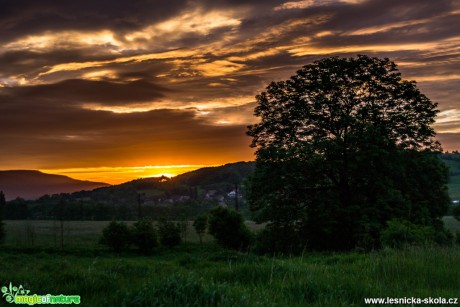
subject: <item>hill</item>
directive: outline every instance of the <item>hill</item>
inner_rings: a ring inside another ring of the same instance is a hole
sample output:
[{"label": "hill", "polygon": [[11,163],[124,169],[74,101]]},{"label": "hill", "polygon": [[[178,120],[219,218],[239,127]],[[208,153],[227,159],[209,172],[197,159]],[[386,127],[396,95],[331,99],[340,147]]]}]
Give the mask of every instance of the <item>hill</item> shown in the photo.
[{"label": "hill", "polygon": [[0,191],[3,191],[7,200],[15,199],[18,197],[28,200],[36,199],[43,195],[48,194],[70,193],[83,190],[91,190],[109,185],[105,183],[76,180],[66,176],[42,173],[43,172],[32,170],[9,170],[7,171],[0,171]]},{"label": "hill", "polygon": [[241,186],[244,179],[254,171],[255,162],[238,162],[215,167],[208,167],[185,173],[172,178],[164,177],[155,177],[138,179],[121,184],[97,189],[89,191],[73,193],[71,198],[86,199],[91,199],[95,201],[108,204],[123,205],[133,204],[138,202],[138,195],[142,193],[143,201],[154,200],[157,202],[177,200],[177,198],[188,199],[200,199],[204,198],[207,190],[213,190],[218,194],[223,195],[233,190],[236,184]]},{"label": "hill", "polygon": [[255,162],[239,162],[227,164],[222,166],[201,168],[197,170],[178,175],[173,179],[177,182],[191,186],[202,186],[225,183],[232,184],[236,183],[240,184],[245,178],[253,173],[255,166]]}]

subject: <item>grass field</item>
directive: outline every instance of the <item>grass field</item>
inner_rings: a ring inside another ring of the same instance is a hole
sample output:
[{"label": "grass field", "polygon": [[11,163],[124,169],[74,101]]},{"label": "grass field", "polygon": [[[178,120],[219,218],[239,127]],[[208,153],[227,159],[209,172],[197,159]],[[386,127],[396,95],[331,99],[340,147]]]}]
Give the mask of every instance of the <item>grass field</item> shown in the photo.
[{"label": "grass field", "polygon": [[[60,225],[59,221],[40,220],[10,220],[4,221],[7,234],[4,246],[11,247],[37,246],[51,248],[60,246]],[[110,221],[65,221],[63,225],[64,232],[64,246],[71,248],[104,248],[97,245],[102,233],[102,229],[108,225]],[[193,222],[188,222],[187,231],[185,238],[185,243],[195,243],[199,242],[199,237],[192,226]],[[248,220],[247,224],[254,232],[263,227]],[[203,238],[203,242],[212,242],[213,238],[209,234],[205,234]],[[135,222],[128,221],[127,224],[130,225]]]},{"label": "grass field", "polygon": [[129,254],[114,255],[107,252],[82,253],[74,251],[48,253],[30,250],[0,251],[0,273],[2,286],[12,283],[17,286],[22,285],[34,294],[52,294],[81,295],[82,306],[339,306],[362,305],[365,297],[459,297],[460,250],[455,248],[414,248],[400,251],[388,250],[366,254],[351,253],[343,254],[312,254],[290,258],[271,258],[225,251],[210,243],[202,245],[194,243],[171,251],[161,250],[152,256],[146,257]]},{"label": "grass field", "polygon": [[[60,247],[60,226],[59,221],[49,221],[33,220],[29,221],[19,220],[4,221],[7,234],[5,242],[5,247],[29,247],[38,246],[42,248],[55,248]],[[71,248],[80,248],[103,249],[98,243],[102,233],[102,229],[108,225],[109,221],[64,221],[64,247]],[[460,223],[451,216],[445,216],[443,220],[447,229],[454,233],[460,230]],[[193,222],[189,222],[185,239],[185,243],[199,243],[199,237],[192,226]],[[264,227],[251,221],[245,222],[251,230],[256,232]],[[203,242],[212,242],[213,238],[209,234],[205,234],[203,238]],[[29,233],[33,232],[33,240]],[[127,221],[128,225],[134,223]]]},{"label": "grass field", "polygon": [[[206,244],[197,244],[198,238],[190,225],[187,243],[173,250],[159,249],[151,256],[139,256],[132,252],[113,254],[97,244],[101,230],[109,222],[65,222],[65,247],[63,251],[54,244],[56,225],[51,221],[6,221],[8,240],[0,251],[0,286],[7,286],[10,282],[16,286],[22,285],[33,294],[50,294],[81,295],[82,306],[351,306],[361,306],[365,297],[459,297],[460,281],[460,251],[459,247],[445,248],[438,247],[412,248],[404,250],[385,250],[369,253],[349,253],[327,254],[307,253],[298,257],[267,257],[224,250],[213,243],[210,237],[206,237]],[[450,217],[445,217],[446,225],[452,230],[460,229],[460,223]],[[36,237],[33,247],[27,240],[27,227],[33,227]],[[250,227],[254,229],[257,225],[250,223]]]}]

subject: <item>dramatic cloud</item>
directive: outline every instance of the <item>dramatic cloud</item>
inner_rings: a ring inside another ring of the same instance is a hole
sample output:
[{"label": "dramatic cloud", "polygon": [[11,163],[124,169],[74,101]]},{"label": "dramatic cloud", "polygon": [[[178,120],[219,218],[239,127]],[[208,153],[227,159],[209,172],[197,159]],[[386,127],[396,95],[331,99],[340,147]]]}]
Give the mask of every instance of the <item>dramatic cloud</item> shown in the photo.
[{"label": "dramatic cloud", "polygon": [[0,12],[0,133],[0,169],[28,168],[53,170],[78,174],[89,174],[94,169],[102,173],[127,172],[130,167],[177,165],[209,165],[253,159],[245,126],[258,120],[252,116],[256,96],[270,81],[286,79],[303,65],[327,56],[355,56],[361,54],[390,58],[398,64],[404,78],[417,81],[422,92],[439,104],[440,113],[435,127],[446,150],[459,149],[460,139],[460,31],[457,26],[460,15],[460,2],[452,0],[327,0],[267,1],[217,0],[61,1],[4,0]]}]

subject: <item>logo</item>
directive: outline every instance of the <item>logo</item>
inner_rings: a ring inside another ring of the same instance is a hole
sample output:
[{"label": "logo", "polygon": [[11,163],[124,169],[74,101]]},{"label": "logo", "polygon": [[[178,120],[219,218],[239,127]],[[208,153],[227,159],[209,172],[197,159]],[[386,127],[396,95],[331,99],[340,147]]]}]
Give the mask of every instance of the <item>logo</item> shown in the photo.
[{"label": "logo", "polygon": [[37,304],[80,304],[80,295],[54,295],[48,294],[44,295],[30,294],[30,290],[26,290],[21,284],[19,287],[13,286],[10,281],[9,287],[4,286],[0,289],[3,294],[3,297],[8,303],[34,305]]}]

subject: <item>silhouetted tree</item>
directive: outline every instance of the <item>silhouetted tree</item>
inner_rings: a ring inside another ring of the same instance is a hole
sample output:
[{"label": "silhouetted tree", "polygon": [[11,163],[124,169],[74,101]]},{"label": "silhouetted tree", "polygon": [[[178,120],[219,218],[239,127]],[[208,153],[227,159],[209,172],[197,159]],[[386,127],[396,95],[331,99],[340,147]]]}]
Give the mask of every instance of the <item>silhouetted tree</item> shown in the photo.
[{"label": "silhouetted tree", "polygon": [[201,244],[202,242],[202,238],[206,231],[208,224],[208,220],[207,216],[198,216],[194,221],[193,226],[199,237],[200,241]]},{"label": "silhouetted tree", "polygon": [[446,166],[434,155],[441,150],[440,144],[434,140],[435,132],[431,126],[437,113],[436,105],[417,89],[415,82],[402,80],[395,64],[388,59],[380,59],[361,55],[356,58],[327,58],[305,66],[288,80],[271,83],[264,92],[256,97],[258,102],[255,113],[262,121],[249,127],[248,135],[253,137],[252,146],[256,148],[256,170],[248,186],[250,207],[256,212],[259,220],[271,223],[270,230],[276,234],[279,230],[292,232],[295,244],[303,244],[315,249],[349,249],[359,246],[371,248],[380,246],[380,233],[390,218],[402,218],[415,224],[442,227],[440,219],[447,209],[449,201],[446,185],[448,175]]},{"label": "silhouetted tree", "polygon": [[181,231],[180,224],[177,224],[177,225],[173,222],[165,219],[161,219],[158,223],[158,229],[159,237],[161,245],[167,247],[171,248],[180,244],[182,240],[181,235]]},{"label": "silhouetted tree", "polygon": [[103,229],[102,236],[100,243],[107,245],[111,249],[116,252],[120,252],[126,250],[131,242],[131,233],[128,227],[125,223],[121,222],[112,221],[108,226]]},{"label": "silhouetted tree", "polygon": [[209,222],[209,232],[217,241],[222,246],[233,249],[245,249],[251,244],[252,235],[250,231],[244,223],[242,215],[238,211],[219,206],[211,210],[208,222]]},{"label": "silhouetted tree", "polygon": [[151,253],[154,248],[158,246],[157,233],[153,225],[152,221],[146,220],[140,220],[133,224],[131,231],[132,242],[136,245],[141,253],[146,254]]}]

